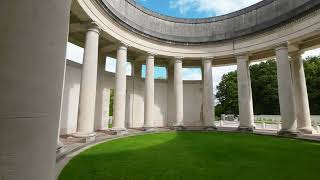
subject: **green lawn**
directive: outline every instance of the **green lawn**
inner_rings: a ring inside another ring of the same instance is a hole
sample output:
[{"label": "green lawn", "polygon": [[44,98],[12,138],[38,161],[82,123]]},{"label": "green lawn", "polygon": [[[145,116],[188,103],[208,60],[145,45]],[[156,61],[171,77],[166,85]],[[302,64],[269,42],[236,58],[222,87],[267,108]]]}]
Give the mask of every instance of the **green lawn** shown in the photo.
[{"label": "green lawn", "polygon": [[320,144],[304,141],[290,139],[235,133],[207,132],[209,133],[197,132],[187,132],[175,133],[171,132],[167,133],[154,134],[125,138],[104,143],[85,151],[71,160],[60,175],[59,180],[192,180],[283,180],[320,179]]}]

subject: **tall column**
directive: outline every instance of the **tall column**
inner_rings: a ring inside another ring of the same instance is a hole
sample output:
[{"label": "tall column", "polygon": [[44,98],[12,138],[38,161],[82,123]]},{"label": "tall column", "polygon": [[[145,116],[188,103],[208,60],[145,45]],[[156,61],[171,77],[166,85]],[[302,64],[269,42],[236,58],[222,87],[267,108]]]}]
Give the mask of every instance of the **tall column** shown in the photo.
[{"label": "tall column", "polygon": [[96,96],[97,76],[98,60],[98,56],[99,38],[100,30],[98,26],[94,23],[92,23],[89,28],[86,36],[86,40],[85,44],[83,61],[82,72],[82,76],[80,90],[79,109],[78,128],[78,132],[74,135],[77,137],[91,137],[95,136],[94,129],[95,104]]},{"label": "tall column", "polygon": [[127,47],[123,44],[121,44],[118,49],[117,52],[117,58],[116,71],[115,84],[114,105],[114,113],[113,126],[111,130],[115,133],[124,133],[126,132],[125,121],[125,117],[126,97],[126,73],[127,53]]},{"label": "tall column", "polygon": [[212,71],[212,60],[210,59],[204,59],[203,62],[203,98],[202,96],[203,102],[203,117],[205,129],[210,130],[208,129],[214,130],[212,129],[216,129],[214,122],[214,104],[213,106],[214,98],[213,90]]},{"label": "tall column", "polygon": [[182,69],[183,71],[182,63],[182,59],[178,58],[177,57],[174,61],[174,86],[175,104],[176,109],[175,116],[176,123],[174,126],[175,128],[180,129],[183,127],[183,112],[184,114],[183,107],[183,86]]},{"label": "tall column", "polygon": [[301,132],[306,134],[310,134],[314,133],[314,130],[312,126],[311,121],[310,113],[308,96],[306,82],[303,61],[301,57],[301,52],[297,52],[289,55],[291,55],[291,66],[293,83],[294,91],[295,105],[295,109],[297,120],[297,129]]},{"label": "tall column", "polygon": [[100,130],[104,130],[108,129],[109,112],[110,94],[110,90],[111,89],[107,88],[105,76],[104,77],[105,71],[106,59],[106,55],[101,54],[99,57],[98,64],[97,86],[96,97],[95,117],[94,130],[95,131]]},{"label": "tall column", "polygon": [[175,107],[174,82],[174,63],[173,61],[169,61],[167,67],[167,104],[167,121],[166,126],[171,127],[176,123],[175,116],[175,111],[176,113]]},{"label": "tall column", "polygon": [[2,23],[0,30],[0,83],[0,143],[0,179],[11,180],[55,180],[56,149],[61,106],[63,79],[63,75],[65,68],[66,47],[68,36],[68,32],[71,0],[61,1],[44,0],[30,1],[23,1],[1,0],[0,5],[0,19]]},{"label": "tall column", "polygon": [[59,125],[58,132],[57,145],[56,150],[59,151],[62,149],[63,149],[64,145],[62,141],[60,140],[61,126],[62,119],[63,109],[64,93],[65,84],[66,70],[66,66],[67,58],[65,61],[65,65],[63,75],[62,90],[61,95],[62,93],[61,100],[60,110],[59,121]]},{"label": "tall column", "polygon": [[240,121],[239,130],[242,131],[253,131],[255,127],[254,122],[253,104],[252,95],[251,84],[249,66],[249,59],[247,55],[239,55],[241,56],[237,56],[237,77],[238,91],[239,113],[239,117]]},{"label": "tall column", "polygon": [[288,55],[288,49],[286,44],[284,44],[276,48],[277,70],[278,87],[279,95],[280,109],[282,124],[282,128],[279,132],[280,135],[294,135],[296,134],[297,124],[296,120],[294,103],[292,79],[290,65]]},{"label": "tall column", "polygon": [[135,59],[134,63],[134,67],[133,72],[134,72],[133,77],[133,93],[132,112],[132,121],[131,123],[132,127],[142,127],[144,124],[144,119],[141,115],[145,114],[144,113],[144,94],[143,89],[144,89],[143,85],[144,83],[141,77],[142,64],[144,63],[145,59],[145,57],[139,57]]},{"label": "tall column", "polygon": [[150,129],[154,128],[154,119],[153,115],[154,103],[154,55],[148,55],[146,61],[146,69],[145,88],[145,93],[144,98],[145,96],[144,109],[144,126],[145,130],[152,130]]}]

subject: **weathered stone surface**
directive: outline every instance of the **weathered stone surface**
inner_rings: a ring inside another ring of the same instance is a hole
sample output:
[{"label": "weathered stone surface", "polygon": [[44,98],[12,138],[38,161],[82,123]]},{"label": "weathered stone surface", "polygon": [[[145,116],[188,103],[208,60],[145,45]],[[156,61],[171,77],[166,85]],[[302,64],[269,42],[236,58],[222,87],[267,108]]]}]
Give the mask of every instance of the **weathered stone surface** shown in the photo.
[{"label": "weathered stone surface", "polygon": [[128,28],[128,30],[136,32],[144,36],[160,40],[182,43],[206,43],[233,39],[263,31],[269,30],[277,26],[279,26],[294,20],[307,12],[318,9],[320,5],[320,1],[310,0],[265,0],[251,6],[235,12],[216,17],[197,19],[184,19],[165,16],[151,11],[141,6],[132,0],[116,1],[98,0],[104,6],[107,13],[113,17],[117,21]]}]

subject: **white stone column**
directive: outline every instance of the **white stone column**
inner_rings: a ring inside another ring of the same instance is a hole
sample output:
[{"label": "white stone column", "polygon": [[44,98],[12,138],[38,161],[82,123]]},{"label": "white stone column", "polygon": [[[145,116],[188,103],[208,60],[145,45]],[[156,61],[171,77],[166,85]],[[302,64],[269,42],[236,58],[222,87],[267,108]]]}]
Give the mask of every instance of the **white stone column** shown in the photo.
[{"label": "white stone column", "polygon": [[167,121],[166,126],[173,127],[176,122],[175,111],[176,113],[175,107],[174,82],[174,63],[173,61],[169,61],[167,67],[167,104]]},{"label": "white stone column", "polygon": [[78,127],[78,132],[73,136],[80,137],[91,137],[95,136],[94,129],[95,106],[96,94],[97,79],[98,57],[99,39],[100,29],[95,23],[91,23],[86,36],[83,60],[82,72],[82,76],[80,90],[79,108]]},{"label": "white stone column", "polygon": [[204,59],[203,62],[203,89],[202,87],[203,93],[203,98],[202,96],[203,102],[203,114],[204,128],[207,129],[216,129],[216,127],[214,123],[214,99],[213,88],[212,65],[212,60],[210,59]]},{"label": "white stone column", "polygon": [[106,55],[101,54],[99,57],[98,64],[97,86],[96,97],[95,117],[94,130],[94,131],[103,130],[107,130],[108,128],[109,113],[110,95],[110,90],[107,86],[105,75]]},{"label": "white stone column", "polygon": [[121,44],[118,49],[117,52],[117,58],[116,71],[115,84],[114,105],[114,109],[113,107],[114,112],[113,121],[113,126],[111,130],[115,132],[116,133],[122,133],[126,132],[125,121],[125,117],[126,97],[126,73],[127,53],[127,47],[123,44]]},{"label": "white stone column", "polygon": [[288,55],[288,49],[286,44],[277,47],[276,49],[277,69],[278,89],[279,95],[280,109],[282,124],[282,128],[279,132],[280,135],[295,135],[297,131],[297,126],[294,103],[292,79],[290,65]]},{"label": "white stone column", "polygon": [[144,116],[143,118],[144,112],[144,91],[143,93],[144,87],[144,82],[141,77],[141,71],[143,62],[144,64],[145,58],[146,57],[139,57],[135,59],[134,63],[134,67],[133,72],[134,72],[133,76],[133,93],[132,112],[132,120],[131,125],[136,128],[139,127],[143,127],[144,123]]},{"label": "white stone column", "polygon": [[0,5],[0,19],[2,24],[0,30],[0,83],[0,143],[0,179],[9,180],[55,180],[56,148],[57,143],[62,94],[63,78],[65,67],[66,48],[70,15],[70,0],[62,1],[43,0],[33,1],[23,1],[1,0]]},{"label": "white stone column", "polygon": [[297,120],[297,129],[301,132],[306,134],[310,134],[314,133],[314,128],[312,127],[310,113],[308,96],[306,82],[303,63],[300,52],[295,52],[297,53],[290,54],[291,58],[291,66],[293,83],[294,91],[295,105],[295,109]]},{"label": "white stone column", "polygon": [[176,124],[173,126],[180,130],[183,126],[183,112],[184,114],[183,107],[183,81],[182,72],[183,68],[182,63],[182,59],[180,58],[176,58],[174,61],[174,86],[175,104],[176,109],[175,116]]},{"label": "white stone column", "polygon": [[63,75],[62,90],[61,95],[62,93],[61,100],[60,110],[59,123],[58,133],[57,144],[57,151],[60,151],[64,146],[63,142],[60,140],[61,128],[62,119],[63,109],[64,93],[65,84],[66,72],[66,66],[67,58],[65,61],[65,65]]},{"label": "white stone column", "polygon": [[247,55],[241,55],[237,56],[237,77],[238,91],[239,113],[239,120],[240,124],[239,126],[239,130],[244,131],[253,131],[255,127],[254,122],[253,104],[252,95],[249,65],[249,59]]},{"label": "white stone column", "polygon": [[144,128],[147,130],[154,128],[154,116],[153,118],[154,111],[153,113],[154,105],[154,55],[148,55],[146,61],[146,74],[145,83],[144,108]]}]

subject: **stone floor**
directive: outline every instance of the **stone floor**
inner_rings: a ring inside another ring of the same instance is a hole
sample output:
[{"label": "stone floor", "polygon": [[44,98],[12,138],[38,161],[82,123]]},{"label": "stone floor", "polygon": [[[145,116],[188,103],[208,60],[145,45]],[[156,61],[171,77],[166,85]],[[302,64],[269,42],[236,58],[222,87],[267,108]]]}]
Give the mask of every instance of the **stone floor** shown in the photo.
[{"label": "stone floor", "polygon": [[[112,140],[131,136],[140,135],[151,133],[155,132],[147,132],[140,129],[129,129],[127,134],[121,135],[112,135],[106,131],[102,131],[96,132],[97,136],[96,136],[95,140],[88,141],[84,138],[76,138],[72,136],[61,136],[60,139],[64,146],[64,147],[57,151],[56,164],[56,178],[58,176],[65,165],[75,156],[81,152],[95,145],[100,143],[105,142]],[[263,135],[277,136],[277,131],[275,130],[258,129],[253,132],[254,134]],[[295,138],[301,139],[320,142],[320,134],[316,134],[312,135],[299,135]],[[238,132],[236,127],[218,127],[218,131],[225,132]],[[168,128],[161,128],[156,132],[160,132],[173,131]],[[190,131],[198,131],[202,129],[195,127],[191,127],[187,129]]]}]

